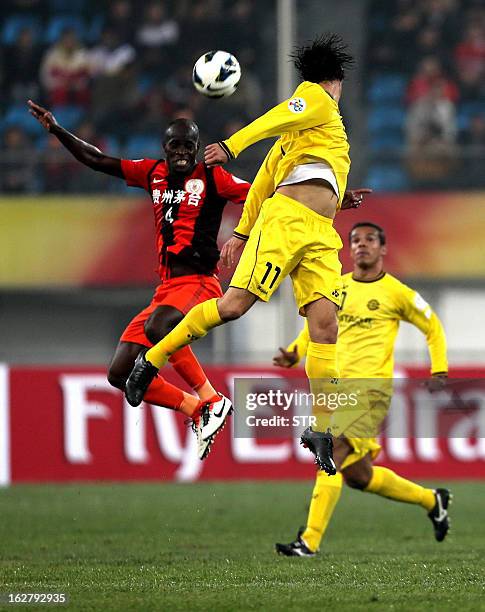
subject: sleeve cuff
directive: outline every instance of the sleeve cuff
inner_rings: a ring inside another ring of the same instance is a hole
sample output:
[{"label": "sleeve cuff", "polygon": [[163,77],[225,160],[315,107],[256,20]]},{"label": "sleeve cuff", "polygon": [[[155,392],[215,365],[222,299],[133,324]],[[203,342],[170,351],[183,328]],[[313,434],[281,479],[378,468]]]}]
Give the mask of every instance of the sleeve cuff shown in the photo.
[{"label": "sleeve cuff", "polygon": [[233,236],[239,239],[246,241],[248,240],[249,236],[245,235],[235,231],[233,231]]},{"label": "sleeve cuff", "polygon": [[431,375],[434,376],[446,376],[448,375],[448,371],[439,371],[437,372],[432,372]]},{"label": "sleeve cuff", "polygon": [[235,156],[231,151],[225,141],[219,141],[218,143],[219,145],[224,151],[228,157],[229,161],[231,159],[235,159]]}]

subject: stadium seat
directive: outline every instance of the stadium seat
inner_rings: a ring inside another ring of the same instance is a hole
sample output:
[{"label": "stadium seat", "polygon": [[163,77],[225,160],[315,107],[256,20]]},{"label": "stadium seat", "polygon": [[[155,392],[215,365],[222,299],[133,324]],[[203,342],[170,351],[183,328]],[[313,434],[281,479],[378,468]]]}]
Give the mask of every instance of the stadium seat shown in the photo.
[{"label": "stadium seat", "polygon": [[367,92],[367,97],[370,102],[374,104],[382,104],[401,101],[404,96],[407,84],[407,78],[400,74],[387,74],[383,75],[378,75],[372,78],[369,88]]},{"label": "stadium seat", "polygon": [[137,135],[130,138],[127,142],[124,148],[124,153],[125,157],[130,159],[149,158],[159,159],[162,155],[162,148],[161,139],[150,136]]},{"label": "stadium seat", "polygon": [[24,15],[12,15],[6,19],[0,34],[0,42],[5,45],[11,45],[15,43],[21,31],[26,28],[30,28],[32,31],[36,40],[40,37],[41,29],[41,22],[37,17]]},{"label": "stadium seat", "polygon": [[80,122],[83,118],[85,112],[83,108],[75,105],[68,105],[64,106],[56,106],[51,109],[59,124],[63,126],[66,130],[72,131]]},{"label": "stadium seat", "polygon": [[399,103],[394,105],[377,106],[372,108],[368,116],[368,129],[370,134],[386,130],[401,130],[405,124],[406,118],[406,111]]},{"label": "stadium seat", "polygon": [[26,104],[14,104],[7,109],[2,121],[1,124],[2,131],[9,127],[16,126],[20,127],[30,135],[35,137],[44,133],[44,129],[37,120],[32,117],[29,113]]},{"label": "stadium seat", "polygon": [[410,187],[405,171],[398,164],[374,164],[369,170],[365,183],[367,185],[376,191],[403,191]]},{"label": "stadium seat", "polygon": [[371,135],[369,142],[371,151],[376,154],[380,154],[390,152],[395,152],[401,150],[404,145],[404,140],[402,132],[403,131],[391,129],[393,130],[387,130],[377,133]]},{"label": "stadium seat", "polygon": [[481,116],[485,115],[485,104],[482,102],[466,102],[458,105],[457,116],[457,126],[460,131],[464,131],[468,129],[470,125],[471,120],[474,116],[481,115]]},{"label": "stadium seat", "polygon": [[79,16],[71,15],[55,16],[48,23],[45,35],[45,44],[52,44],[57,41],[64,30],[69,29],[75,30],[78,36],[83,41],[85,37],[85,25],[83,20]]}]

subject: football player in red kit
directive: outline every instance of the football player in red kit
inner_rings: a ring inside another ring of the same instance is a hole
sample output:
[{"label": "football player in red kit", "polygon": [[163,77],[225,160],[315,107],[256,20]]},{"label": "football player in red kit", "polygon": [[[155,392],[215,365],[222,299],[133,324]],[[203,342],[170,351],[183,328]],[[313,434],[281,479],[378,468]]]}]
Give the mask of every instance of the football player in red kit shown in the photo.
[{"label": "football player in red kit", "polygon": [[[151,197],[155,219],[160,283],[156,289],[151,303],[133,319],[123,333],[110,365],[108,379],[113,386],[123,390],[128,376],[140,351],[150,347],[166,335],[195,304],[223,296],[216,274],[219,255],[217,237],[224,207],[228,200],[240,204],[244,203],[250,184],[234,176],[220,167],[209,168],[196,160],[199,147],[199,129],[193,121],[178,118],[166,130],[163,145],[167,160],[142,159],[128,160],[107,156],[94,146],[81,140],[60,126],[50,111],[29,100],[29,112],[72,153],[76,159],[95,170],[125,179],[128,185],[145,189]],[[204,441],[200,435],[201,415],[206,402],[230,401],[219,396],[211,385],[190,347],[186,346],[172,355],[169,362],[199,397],[191,395],[172,385],[159,375],[154,378],[144,398],[147,402],[179,411],[191,418],[198,436],[199,457],[203,459],[209,452],[212,439]]]}]

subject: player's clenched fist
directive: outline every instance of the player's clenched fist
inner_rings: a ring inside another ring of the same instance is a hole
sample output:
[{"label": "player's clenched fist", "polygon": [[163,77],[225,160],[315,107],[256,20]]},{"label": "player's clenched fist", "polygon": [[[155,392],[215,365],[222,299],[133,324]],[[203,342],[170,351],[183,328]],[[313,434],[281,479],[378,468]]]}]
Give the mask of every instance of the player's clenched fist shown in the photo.
[{"label": "player's clenched fist", "polygon": [[29,111],[31,115],[35,117],[47,131],[52,131],[53,127],[58,125],[57,121],[51,112],[39,105],[35,103],[31,100],[28,100]]}]

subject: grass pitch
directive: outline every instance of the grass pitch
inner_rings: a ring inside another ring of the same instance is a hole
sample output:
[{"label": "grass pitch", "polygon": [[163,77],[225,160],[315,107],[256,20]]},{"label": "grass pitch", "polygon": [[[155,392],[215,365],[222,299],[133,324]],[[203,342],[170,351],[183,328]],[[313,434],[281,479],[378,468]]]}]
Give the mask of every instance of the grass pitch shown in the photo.
[{"label": "grass pitch", "polygon": [[66,592],[71,599],[67,609],[115,611],[188,610],[424,610],[485,610],[485,531],[484,526],[485,484],[454,483],[453,532],[442,545],[434,541],[431,524],[422,509],[393,502],[356,491],[344,490],[319,558],[293,559],[277,557],[273,551],[275,541],[291,541],[304,520],[312,483],[302,483],[236,483],[70,486],[20,486],[0,491],[0,592]]}]

